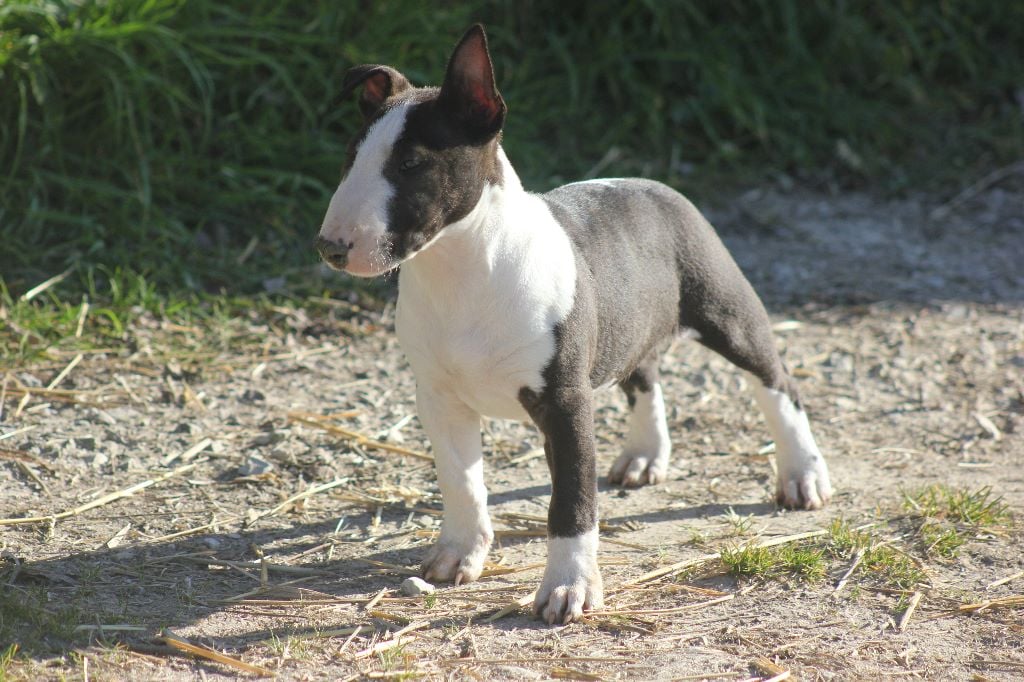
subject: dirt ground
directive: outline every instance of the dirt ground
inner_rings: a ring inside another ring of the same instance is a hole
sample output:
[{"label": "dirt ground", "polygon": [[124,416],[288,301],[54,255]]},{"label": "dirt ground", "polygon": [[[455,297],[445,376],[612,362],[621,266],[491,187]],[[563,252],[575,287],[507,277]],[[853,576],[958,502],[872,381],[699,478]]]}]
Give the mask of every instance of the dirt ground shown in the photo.
[{"label": "dirt ground", "polygon": [[[10,392],[3,407],[1,447],[23,457],[0,459],[0,517],[50,516],[150,480],[139,492],[57,520],[0,527],[0,581],[9,620],[24,605],[22,632],[41,622],[45,641],[6,666],[13,679],[217,679],[248,674],[228,665],[177,655],[160,635],[162,630],[290,679],[666,680],[858,679],[1011,680],[1024,678],[1024,598],[1024,559],[1020,531],[1024,490],[1024,192],[995,186],[943,208],[941,200],[818,194],[775,187],[746,193],[709,214],[771,311],[786,362],[797,377],[820,445],[830,464],[836,496],[821,512],[784,512],[774,507],[769,439],[741,375],[724,361],[689,340],[670,346],[661,364],[675,453],[666,484],[626,492],[600,483],[605,611],[584,623],[549,628],[521,609],[487,622],[499,609],[529,595],[541,576],[548,477],[533,426],[493,421],[483,424],[492,516],[499,531],[489,575],[473,585],[441,586],[433,596],[401,597],[398,585],[420,563],[437,527],[440,502],[424,435],[414,415],[414,381],[393,334],[393,304],[372,312],[344,300],[307,309],[283,309],[274,324],[237,321],[251,336],[265,339],[262,350],[167,358],[155,340],[178,335],[184,342],[198,331],[145,318],[132,329],[129,350],[87,354],[59,386],[75,393],[33,396],[16,417],[20,397]],[[788,574],[738,578],[712,558],[661,578],[637,582],[643,573],[727,548],[826,528],[836,519],[863,526],[925,573],[918,584],[897,588],[824,545],[827,574],[816,582]],[[967,542],[953,558],[922,548],[904,498],[936,482],[972,492],[988,485],[1018,517],[1015,526],[964,534]],[[618,453],[625,422],[625,398],[610,390],[599,395],[598,466],[605,471]],[[69,352],[37,366],[6,368],[24,386],[46,386],[73,357]],[[362,444],[336,432],[339,427],[369,437]],[[986,609],[958,607],[1002,598]],[[380,442],[421,455],[379,449]]]}]

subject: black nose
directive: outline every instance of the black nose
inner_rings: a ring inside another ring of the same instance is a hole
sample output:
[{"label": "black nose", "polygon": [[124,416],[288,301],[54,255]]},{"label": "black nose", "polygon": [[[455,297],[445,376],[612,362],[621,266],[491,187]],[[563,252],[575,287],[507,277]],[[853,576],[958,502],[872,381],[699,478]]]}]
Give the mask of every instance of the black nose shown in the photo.
[{"label": "black nose", "polygon": [[338,269],[343,269],[347,262],[347,255],[352,246],[352,242],[344,243],[326,239],[319,235],[315,241],[315,246],[321,257],[326,262],[332,267]]}]

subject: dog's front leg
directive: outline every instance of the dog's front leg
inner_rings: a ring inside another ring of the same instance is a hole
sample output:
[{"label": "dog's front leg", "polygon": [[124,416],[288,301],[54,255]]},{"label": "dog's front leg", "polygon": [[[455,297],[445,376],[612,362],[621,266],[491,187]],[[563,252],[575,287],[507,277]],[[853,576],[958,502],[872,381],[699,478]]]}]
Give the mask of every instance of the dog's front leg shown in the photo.
[{"label": "dog's front leg", "polygon": [[431,549],[422,565],[423,576],[428,580],[453,581],[456,585],[476,580],[480,575],[494,535],[487,510],[487,491],[484,483],[479,415],[449,393],[422,386],[417,389],[418,416],[431,441],[444,509],[443,522],[439,540]]},{"label": "dog's front leg", "polygon": [[535,596],[534,610],[550,624],[566,624],[581,617],[585,610],[598,609],[603,605],[603,586],[597,562],[598,528],[596,501],[596,471],[593,423],[592,391],[588,385],[577,388],[547,389],[539,395],[528,389],[521,391],[520,400],[545,436],[545,451],[552,478],[552,492],[548,517],[548,556],[544,576]]}]

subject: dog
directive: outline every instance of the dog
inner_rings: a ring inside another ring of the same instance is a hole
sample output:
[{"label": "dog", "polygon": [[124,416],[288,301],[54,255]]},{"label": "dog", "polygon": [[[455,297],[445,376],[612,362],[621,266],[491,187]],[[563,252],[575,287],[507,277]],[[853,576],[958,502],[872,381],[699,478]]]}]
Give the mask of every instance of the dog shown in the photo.
[{"label": "dog", "polygon": [[342,83],[342,97],[361,89],[358,102],[365,123],[350,145],[342,179],[329,204],[315,247],[329,267],[368,278],[400,268],[396,326],[399,341],[415,374],[418,417],[432,444],[444,509],[441,533],[422,565],[424,578],[461,584],[478,579],[493,538],[482,467],[481,416],[533,421],[541,432],[552,481],[546,569],[534,600],[534,611],[550,624],[566,624],[602,606],[603,587],[597,561],[598,525],[593,399],[595,388],[616,384],[625,392],[631,412],[624,449],[607,474],[610,483],[630,487],[665,481],[671,445],[658,373],[658,346],[684,331],[749,374],[756,399],[776,444],[778,501],[787,508],[820,509],[832,495],[827,466],[815,442],[795,386],[777,354],[766,309],[710,225],[688,200],[666,185],[646,179],[601,179],[572,183],[540,195],[525,191],[499,142],[508,109],[496,86],[485,31],[477,24],[467,31],[450,57],[442,87],[414,87],[399,71],[384,65],[360,65],[349,70]]}]

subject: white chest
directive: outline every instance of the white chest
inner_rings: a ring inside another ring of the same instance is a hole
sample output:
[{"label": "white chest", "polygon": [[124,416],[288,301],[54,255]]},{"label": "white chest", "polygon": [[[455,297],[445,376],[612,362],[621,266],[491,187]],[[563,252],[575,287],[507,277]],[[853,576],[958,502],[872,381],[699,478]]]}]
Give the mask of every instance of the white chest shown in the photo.
[{"label": "white chest", "polygon": [[447,227],[437,242],[402,266],[396,323],[399,340],[420,383],[453,395],[475,411],[491,417],[521,419],[527,417],[517,398],[523,386],[539,391],[543,388],[542,374],[555,352],[554,326],[565,319],[572,306],[576,278],[575,261],[568,238],[539,198],[519,192],[513,210],[501,201],[504,194],[496,188],[494,196],[483,196],[477,210],[461,223]]}]

